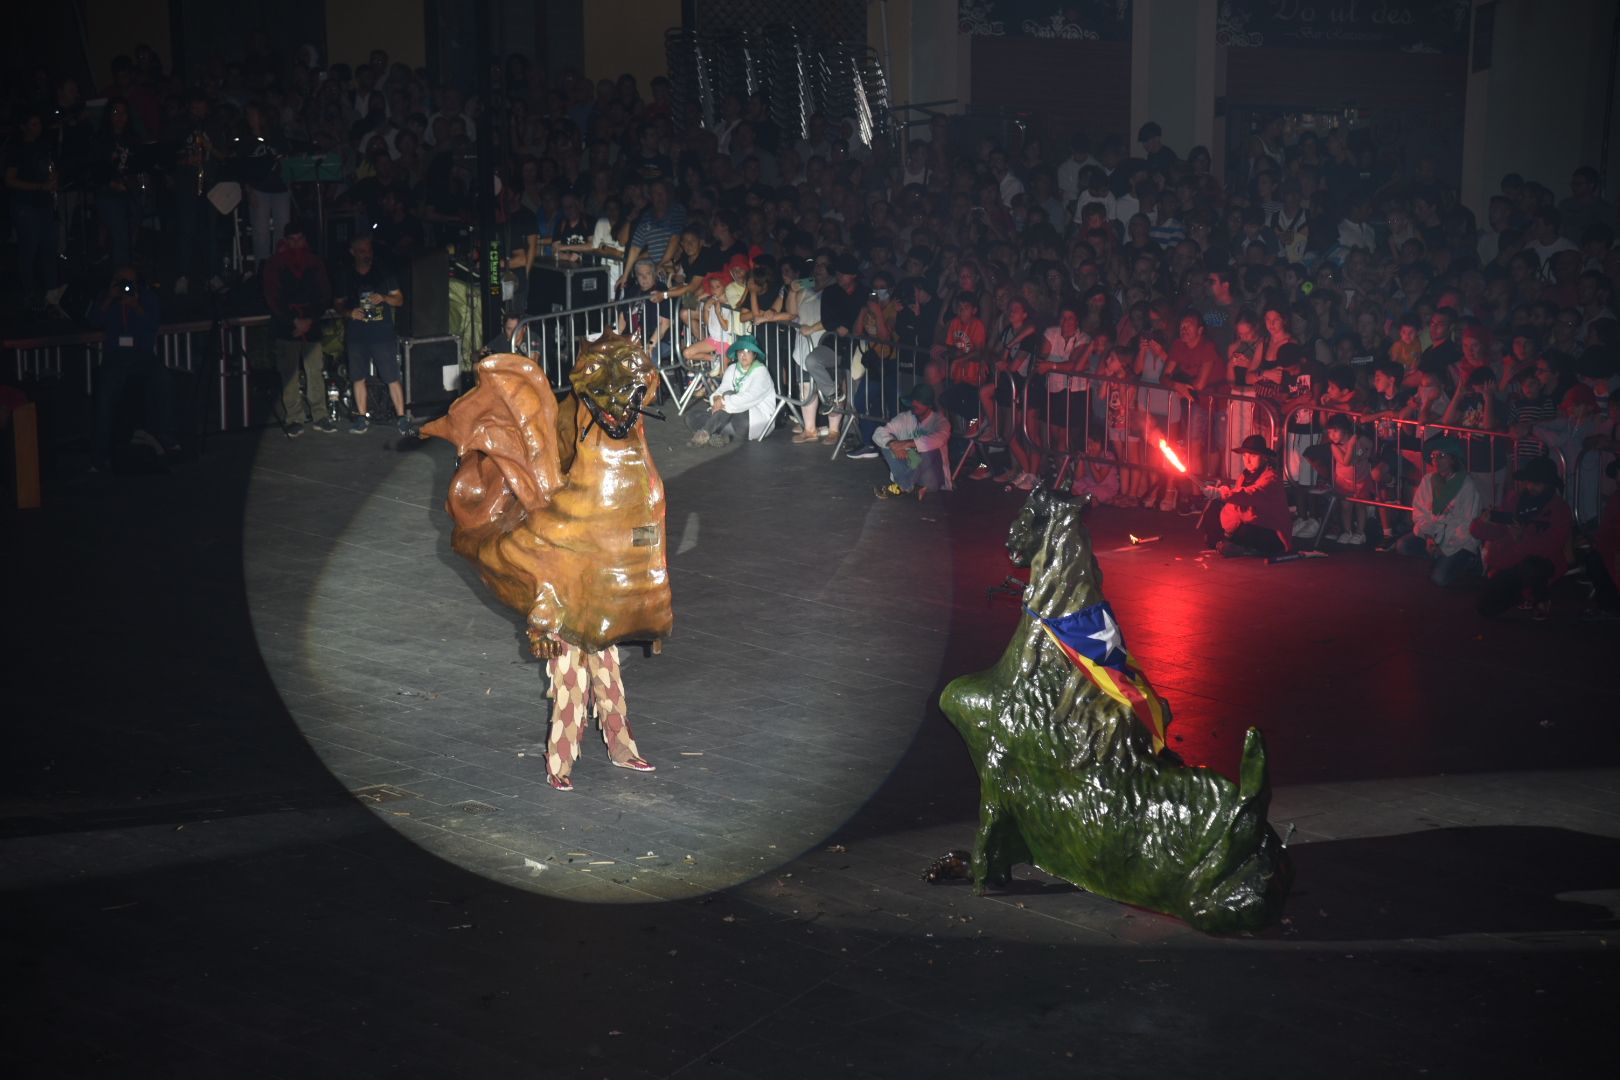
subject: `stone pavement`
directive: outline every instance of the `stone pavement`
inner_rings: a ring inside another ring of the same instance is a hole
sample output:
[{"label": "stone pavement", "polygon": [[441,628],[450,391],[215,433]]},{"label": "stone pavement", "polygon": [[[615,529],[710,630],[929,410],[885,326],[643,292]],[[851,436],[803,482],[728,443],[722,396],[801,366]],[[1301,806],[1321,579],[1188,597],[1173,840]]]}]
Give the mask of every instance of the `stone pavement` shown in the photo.
[{"label": "stone pavement", "polygon": [[[946,1075],[1509,1075],[1604,1067],[1616,997],[1613,937],[1620,898],[1620,767],[1612,626],[1477,622],[1467,594],[1429,590],[1419,564],[1359,551],[1274,567],[1201,558],[1182,518],[1102,509],[1093,523],[1110,596],[1134,651],[1175,708],[1174,745],[1189,761],[1231,771],[1245,725],[1264,728],[1277,787],[1271,820],[1290,835],[1298,879],[1284,924],[1252,938],[1209,939],[1169,919],[1102,901],[1026,867],[1010,889],[984,897],[919,881],[929,859],[972,840],[977,784],[958,740],[931,703],[944,681],[999,654],[1017,607],[984,595],[1009,569],[999,545],[1017,497],[979,485],[919,505],[871,499],[881,469],[787,443],[695,451],[655,428],[654,452],[667,481],[677,631],[658,658],[624,653],[631,718],[652,776],[612,769],[590,743],[567,796],[545,787],[540,667],[523,655],[516,615],[496,606],[447,543],[448,447],[383,436],[223,437],[169,476],[130,478],[99,494],[60,493],[41,514],[7,520],[2,548],[17,575],[7,656],[19,659],[0,847],[16,1033],[0,1056],[12,1075],[780,1077]],[[1165,539],[1132,549],[1127,532]]]}]

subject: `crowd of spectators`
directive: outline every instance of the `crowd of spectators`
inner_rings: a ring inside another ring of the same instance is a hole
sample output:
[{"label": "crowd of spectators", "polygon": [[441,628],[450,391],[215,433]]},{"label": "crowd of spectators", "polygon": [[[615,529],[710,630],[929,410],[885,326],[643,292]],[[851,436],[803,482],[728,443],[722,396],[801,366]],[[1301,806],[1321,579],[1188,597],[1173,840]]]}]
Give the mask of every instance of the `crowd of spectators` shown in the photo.
[{"label": "crowd of spectators", "polygon": [[[115,266],[129,260],[195,283],[219,253],[218,215],[205,206],[210,171],[253,156],[276,162],[245,183],[253,272],[285,247],[287,224],[310,216],[288,162],[316,151],[341,160],[334,205],[354,211],[384,267],[461,235],[475,223],[475,142],[480,124],[498,124],[499,220],[516,275],[546,260],[606,264],[615,295],[646,300],[633,321],[662,362],[712,369],[720,404],[753,380],[725,365],[769,361],[800,406],[796,443],[839,442],[856,461],[885,455],[898,486],[936,470],[894,465],[895,414],[939,410],[984,451],[970,474],[1026,490],[1057,455],[1082,454],[1073,482],[1116,503],[1178,510],[1190,500],[1148,450],[1152,434],[1179,433],[1198,473],[1235,480],[1229,448],[1255,432],[1253,410],[1208,400],[1267,399],[1287,421],[1274,449],[1296,487],[1392,505],[1348,504],[1326,523],[1309,494],[1296,497],[1292,539],[1336,532],[1340,543],[1394,543],[1414,530],[1410,506],[1435,457],[1424,440],[1446,432],[1486,508],[1509,505],[1509,490],[1550,451],[1575,522],[1591,526],[1603,515],[1620,380],[1615,201],[1589,166],[1552,185],[1511,173],[1484,207],[1465,207],[1428,161],[1397,168],[1356,130],[1265,128],[1221,174],[1208,147],[1172,148],[1153,122],[1134,135],[1085,131],[1056,146],[1033,135],[959,140],[943,116],[913,139],[861,141],[852,120],[812,115],[803,131],[782,128],[764,97],[724,97],[715,124],[678,123],[667,82],[556,73],[515,54],[505,62],[498,110],[374,49],[364,64],[319,64],[312,49],[278,58],[254,35],[242,61],[211,63],[185,86],[145,48],[116,61],[93,123],[72,80],[37,86],[7,150],[5,172],[25,289],[43,296],[54,242],[37,217],[63,171],[42,178],[36,142],[53,137],[95,166],[83,223]],[[105,168],[161,138],[169,192],[148,206],[131,172]],[[750,397],[751,423],[702,425],[709,442],[764,437],[773,425]],[[522,314],[522,285],[507,316]]]},{"label": "crowd of spectators", "polygon": [[[795,442],[837,441],[839,415],[856,414],[862,437],[843,436],[849,458],[886,457],[891,481],[879,494],[922,482],[869,442],[885,416],[918,406],[902,385],[925,382],[964,435],[1007,453],[996,476],[994,451],[970,473],[1027,489],[1046,460],[1084,450],[1071,482],[1116,504],[1178,509],[1191,500],[1150,450],[1149,434],[1178,434],[1205,475],[1234,478],[1227,449],[1254,432],[1253,399],[1269,401],[1285,421],[1275,449],[1296,492],[1288,544],[1322,536],[1445,560],[1435,579],[1450,582],[1491,570],[1492,520],[1558,488],[1574,521],[1595,528],[1612,486],[1603,473],[1615,450],[1620,339],[1612,288],[1620,267],[1615,210],[1586,166],[1569,177],[1567,196],[1519,175],[1504,176],[1481,221],[1429,168],[1385,169],[1350,131],[1262,132],[1223,178],[1204,147],[1176,154],[1153,123],[1138,131],[1134,157],[1124,138],[1075,135],[1061,156],[1031,137],[1018,146],[952,142],[947,124],[902,148],[851,141],[849,126],[816,118],[806,139],[779,131],[759,99],[728,102],[718,130],[690,129],[678,140],[642,125],[637,148],[673,167],[651,183],[651,212],[607,215],[645,284],[626,279],[630,295],[691,298],[695,360],[724,353],[731,336],[788,321],[812,347],[790,370],[807,407]],[[1428,537],[1408,510],[1443,458],[1478,496],[1454,501],[1477,512],[1453,534]],[[816,410],[837,406],[821,439]],[[1329,492],[1338,496],[1332,521],[1319,510]],[[897,357],[904,378],[883,377]],[[1537,529],[1511,519],[1499,529]]]}]

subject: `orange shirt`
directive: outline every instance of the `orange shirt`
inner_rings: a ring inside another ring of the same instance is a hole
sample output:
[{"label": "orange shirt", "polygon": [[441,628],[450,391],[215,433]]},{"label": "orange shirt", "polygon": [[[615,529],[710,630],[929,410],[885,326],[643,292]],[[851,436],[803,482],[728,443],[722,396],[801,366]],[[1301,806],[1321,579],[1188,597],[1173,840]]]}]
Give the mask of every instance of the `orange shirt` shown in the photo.
[{"label": "orange shirt", "polygon": [[983,348],[986,340],[986,330],[984,322],[976,316],[966,320],[957,317],[952,319],[947,326],[946,342],[950,349],[959,353],[973,352]]}]

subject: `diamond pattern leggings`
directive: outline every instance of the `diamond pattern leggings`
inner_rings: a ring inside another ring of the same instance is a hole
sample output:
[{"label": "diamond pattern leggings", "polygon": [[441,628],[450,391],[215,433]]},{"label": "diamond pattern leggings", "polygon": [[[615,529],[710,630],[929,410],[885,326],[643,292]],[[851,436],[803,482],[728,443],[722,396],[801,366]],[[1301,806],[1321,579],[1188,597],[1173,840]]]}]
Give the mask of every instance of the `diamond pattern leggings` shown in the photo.
[{"label": "diamond pattern leggings", "polygon": [[612,761],[623,762],[639,756],[627,716],[617,648],[613,647],[597,652],[584,650],[553,637],[561,645],[558,654],[547,661],[552,707],[547,756],[548,774],[558,777],[567,777],[580,752],[580,738],[594,708],[598,724]]}]

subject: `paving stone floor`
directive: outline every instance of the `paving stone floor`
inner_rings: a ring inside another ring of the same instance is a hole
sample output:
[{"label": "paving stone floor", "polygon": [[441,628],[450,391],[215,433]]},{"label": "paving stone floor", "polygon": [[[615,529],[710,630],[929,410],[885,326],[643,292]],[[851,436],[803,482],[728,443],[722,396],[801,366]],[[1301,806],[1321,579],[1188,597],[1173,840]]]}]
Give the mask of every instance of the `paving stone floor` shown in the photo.
[{"label": "paving stone floor", "polygon": [[1092,523],[1109,593],[1133,649],[1175,708],[1174,745],[1190,762],[1232,772],[1244,726],[1265,730],[1276,789],[1271,820],[1290,836],[1298,877],[1284,924],[1253,937],[1207,938],[1168,918],[1103,901],[1030,869],[989,897],[919,881],[930,858],[972,839],[977,784],[959,741],[932,704],[943,682],[1000,654],[1018,612],[985,592],[1009,571],[1000,544],[1017,497],[980,483],[922,504],[873,500],[880,469],[787,443],[697,451],[655,428],[653,449],[667,482],[677,629],[659,657],[624,653],[632,724],[655,775],[610,769],[600,746],[588,747],[568,796],[544,786],[542,679],[519,645],[517,616],[495,605],[448,544],[449,448],[383,436],[221,437],[166,476],[123,478],[102,491],[58,486],[46,511],[5,518],[9,743],[0,812],[0,876],[13,1001],[0,1061],[15,1076],[880,1077],[928,1075],[1480,1076],[1610,1072],[1620,883],[1620,704],[1612,674],[1619,633],[1573,621],[1479,623],[1469,594],[1432,591],[1419,564],[1358,550],[1274,567],[1202,557],[1181,517],[1101,509]]}]

